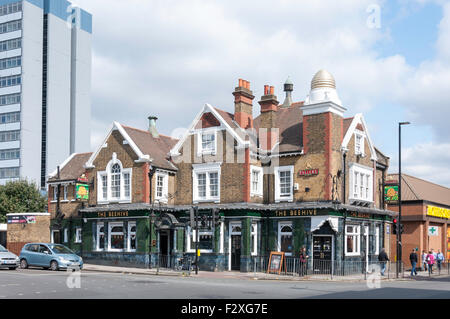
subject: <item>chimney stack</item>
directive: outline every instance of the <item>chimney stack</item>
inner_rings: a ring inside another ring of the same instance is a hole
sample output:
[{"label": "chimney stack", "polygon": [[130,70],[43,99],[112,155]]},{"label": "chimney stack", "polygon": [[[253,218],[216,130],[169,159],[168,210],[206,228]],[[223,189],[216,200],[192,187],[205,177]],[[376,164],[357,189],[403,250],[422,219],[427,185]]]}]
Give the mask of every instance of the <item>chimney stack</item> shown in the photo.
[{"label": "chimney stack", "polygon": [[264,85],[264,94],[259,102],[261,106],[261,114],[260,116],[261,120],[259,136],[260,144],[260,148],[267,150],[271,150],[278,141],[279,130],[276,126],[276,114],[278,107],[279,103],[276,96],[274,94],[274,86]]},{"label": "chimney stack", "polygon": [[250,89],[250,82],[239,78],[238,86],[233,93],[235,100],[235,112],[234,114],[235,120],[239,125],[243,129],[253,128],[253,117],[252,110],[253,112],[253,107],[252,103],[254,98],[253,93]]},{"label": "chimney stack", "polygon": [[289,76],[284,85],[284,90],[286,93],[286,97],[284,102],[282,106],[280,107],[285,107],[287,108],[291,106],[292,104],[292,98],[293,84],[290,79]]},{"label": "chimney stack", "polygon": [[150,116],[148,117],[149,121],[149,132],[151,133],[154,138],[158,138],[159,136],[158,132],[156,128],[156,120],[159,119],[155,116]]}]

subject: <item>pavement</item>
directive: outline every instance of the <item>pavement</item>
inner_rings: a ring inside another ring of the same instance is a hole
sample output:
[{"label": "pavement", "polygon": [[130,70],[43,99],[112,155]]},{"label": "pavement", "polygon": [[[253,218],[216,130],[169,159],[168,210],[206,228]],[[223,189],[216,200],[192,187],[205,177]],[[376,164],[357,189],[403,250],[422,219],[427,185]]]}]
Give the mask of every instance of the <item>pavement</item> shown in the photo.
[{"label": "pavement", "polygon": [[[225,271],[221,272],[199,271],[197,275],[193,270],[190,274],[186,271],[176,271],[168,269],[151,269],[128,267],[123,267],[88,264],[84,264],[83,271],[92,272],[97,272],[116,273],[142,275],[165,276],[193,277],[194,278],[225,279],[229,278],[245,280],[266,280],[289,281],[347,281],[351,282],[366,281],[370,275],[369,273],[365,279],[364,275],[348,276],[334,276],[332,279],[330,275],[316,275],[300,276],[284,275],[270,274],[259,272],[249,272]],[[429,273],[424,271],[420,272],[419,271],[417,276],[413,277],[410,276],[410,271],[405,271],[404,274],[397,279],[394,272],[380,278],[384,281],[407,280],[423,280],[430,279]],[[431,278],[450,276],[450,274],[444,273],[440,275],[434,273]]]}]

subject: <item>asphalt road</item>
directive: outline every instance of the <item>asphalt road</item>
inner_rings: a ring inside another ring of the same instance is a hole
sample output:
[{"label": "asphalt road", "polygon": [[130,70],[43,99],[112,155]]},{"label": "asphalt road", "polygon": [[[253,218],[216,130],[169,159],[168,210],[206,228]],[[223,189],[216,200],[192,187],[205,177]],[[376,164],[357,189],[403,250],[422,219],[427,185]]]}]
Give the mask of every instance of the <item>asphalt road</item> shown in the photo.
[{"label": "asphalt road", "polygon": [[14,271],[0,270],[0,299],[129,299],[268,299],[329,298],[348,299],[352,298],[385,299],[397,298],[406,299],[442,298],[450,299],[450,277],[438,277],[414,280],[382,282],[379,289],[369,289],[364,282],[322,282],[316,281],[304,282],[261,280],[246,280],[230,278],[198,278],[104,273],[83,271],[71,277],[64,271],[54,272],[47,270],[33,269],[19,270]]}]

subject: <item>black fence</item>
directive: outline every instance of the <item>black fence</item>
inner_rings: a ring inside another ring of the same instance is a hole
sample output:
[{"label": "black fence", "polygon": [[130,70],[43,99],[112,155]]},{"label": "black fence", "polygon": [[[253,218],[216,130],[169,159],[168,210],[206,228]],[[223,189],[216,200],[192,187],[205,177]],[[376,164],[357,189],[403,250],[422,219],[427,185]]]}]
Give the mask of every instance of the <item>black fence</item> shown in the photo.
[{"label": "black fence", "polygon": [[[369,279],[378,276],[381,278],[403,278],[405,273],[405,268],[403,263],[399,262],[392,262],[364,261],[342,261],[320,260],[309,260],[305,263],[301,263],[298,257],[285,257],[280,272],[270,272],[273,274],[277,274],[285,276],[294,276],[314,278],[327,278],[332,279],[336,278]],[[269,256],[255,256],[253,259],[253,273],[264,273],[269,274],[268,270]]]},{"label": "black fence", "polygon": [[158,272],[160,269],[165,271],[170,270],[176,272],[183,272],[189,276],[194,269],[194,264],[191,256],[163,255],[159,254],[156,258],[156,268]]}]

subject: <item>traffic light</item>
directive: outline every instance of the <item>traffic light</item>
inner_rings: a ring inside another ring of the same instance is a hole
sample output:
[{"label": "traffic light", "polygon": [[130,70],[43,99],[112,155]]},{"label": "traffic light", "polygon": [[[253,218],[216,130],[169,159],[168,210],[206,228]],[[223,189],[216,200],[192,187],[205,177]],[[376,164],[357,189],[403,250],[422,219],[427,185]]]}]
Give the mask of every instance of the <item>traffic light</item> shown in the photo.
[{"label": "traffic light", "polygon": [[404,230],[404,225],[402,224],[400,224],[400,234],[403,234]]},{"label": "traffic light", "polygon": [[398,230],[398,221],[397,219],[393,219],[393,234],[397,234]]}]

